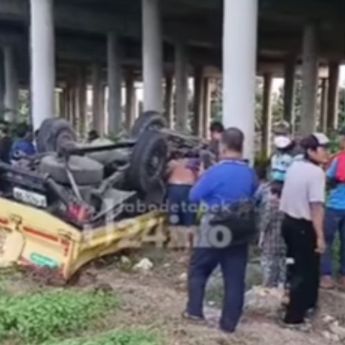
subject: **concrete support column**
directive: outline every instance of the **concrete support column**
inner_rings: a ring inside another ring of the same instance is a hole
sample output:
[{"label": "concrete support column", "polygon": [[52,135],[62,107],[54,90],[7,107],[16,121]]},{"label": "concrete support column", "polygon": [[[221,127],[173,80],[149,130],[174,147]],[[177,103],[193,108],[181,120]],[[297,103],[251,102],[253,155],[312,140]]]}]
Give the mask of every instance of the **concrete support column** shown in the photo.
[{"label": "concrete support column", "polygon": [[187,127],[188,119],[188,65],[187,60],[186,47],[182,44],[177,44],[175,48],[175,67],[176,89],[176,129],[180,131],[186,131]]},{"label": "concrete support column", "polygon": [[64,88],[64,97],[65,101],[64,108],[64,117],[67,121],[68,120],[70,119],[69,108],[69,86],[67,82]]},{"label": "concrete support column", "polygon": [[71,84],[70,93],[70,98],[71,102],[70,104],[71,122],[72,124],[74,129],[77,129],[77,122],[78,124],[77,115],[77,104],[78,106],[77,97],[77,92],[76,81],[75,78]]},{"label": "concrete support column", "polygon": [[194,81],[194,134],[200,136],[204,135],[203,134],[203,115],[204,115],[203,111],[204,101],[203,103],[204,93],[203,68],[199,66],[195,68]]},{"label": "concrete support column", "polygon": [[142,0],[142,14],[143,36],[143,42],[142,46],[143,52],[143,70],[144,92],[144,111],[155,111],[162,112],[162,88],[163,54],[162,34],[160,13],[159,0]]},{"label": "concrete support column", "polygon": [[4,102],[5,110],[5,120],[11,122],[15,122],[16,120],[18,108],[19,86],[17,70],[16,59],[14,48],[11,46],[5,46],[3,50],[4,58],[4,68],[5,90]]},{"label": "concrete support column", "polygon": [[302,89],[302,102],[301,125],[300,131],[302,135],[313,133],[316,129],[316,106],[318,83],[318,62],[317,47],[316,26],[312,22],[306,25],[304,32],[302,59],[303,59],[302,74],[302,80],[303,84]]},{"label": "concrete support column", "polygon": [[209,130],[211,119],[211,108],[212,104],[211,103],[212,93],[211,82],[210,78],[204,78],[204,83],[203,81],[204,87],[203,85],[204,89],[203,110],[203,122],[202,127],[203,137],[205,138],[209,138]]},{"label": "concrete support column", "polygon": [[65,108],[66,110],[66,95],[65,90],[66,89],[62,88],[59,99],[60,105],[59,104],[60,111],[59,115],[60,117],[65,119],[66,117]]},{"label": "concrete support column", "polygon": [[323,78],[321,81],[321,92],[320,119],[320,128],[322,132],[326,132],[327,130],[327,122],[328,102],[328,82],[327,78]]},{"label": "concrete support column", "polygon": [[168,127],[171,128],[173,127],[173,121],[174,123],[173,114],[173,79],[172,75],[167,75],[165,79],[165,96],[164,103],[165,117],[167,121]]},{"label": "concrete support column", "polygon": [[295,125],[294,103],[295,99],[295,80],[296,64],[296,60],[295,56],[288,56],[285,63],[284,74],[284,120],[290,124],[292,131],[294,131]]},{"label": "concrete support column", "polygon": [[262,130],[262,153],[264,157],[269,157],[271,153],[271,141],[272,119],[272,96],[271,98],[272,90],[272,84],[273,80],[272,75],[268,73],[264,75],[263,101],[262,125],[261,132]]},{"label": "concrete support column", "polygon": [[87,80],[86,69],[85,67],[81,67],[78,71],[77,84],[77,113],[78,123],[77,125],[79,133],[84,134],[85,134],[86,126],[87,101]]},{"label": "concrete support column", "polygon": [[257,34],[258,4],[258,0],[228,0],[224,2],[223,56],[223,113],[224,123],[226,127],[237,127],[241,129],[245,136],[244,157],[252,160],[254,156],[255,126],[255,101],[256,79]]},{"label": "concrete support column", "polygon": [[329,64],[329,81],[328,100],[327,129],[330,130],[338,129],[339,104],[339,62],[335,61],[331,61]]},{"label": "concrete support column", "polygon": [[31,23],[30,27],[31,43],[31,86],[32,108],[32,116],[34,129],[38,129],[45,118],[53,117],[55,108],[54,104],[55,100],[54,94],[55,84],[55,43],[54,28],[53,5],[53,0],[30,0],[31,8]]},{"label": "concrete support column", "polygon": [[132,72],[133,71],[128,71],[127,75],[126,76],[126,83],[125,81],[126,87],[126,125],[128,131],[133,125],[136,117],[136,97],[135,80],[134,76]]},{"label": "concrete support column", "polygon": [[4,65],[4,57],[2,49],[0,49],[0,116],[3,116],[4,114],[4,107],[5,89],[5,84]]},{"label": "concrete support column", "polygon": [[92,109],[93,129],[97,130],[100,135],[104,134],[105,115],[104,110],[104,102],[103,104],[104,97],[101,96],[104,91],[102,85],[102,67],[95,63],[92,67],[91,77],[92,81]]},{"label": "concrete support column", "polygon": [[108,86],[109,90],[108,109],[108,113],[109,117],[108,122],[108,133],[116,134],[121,130],[122,124],[122,101],[121,99],[122,75],[120,43],[118,37],[113,31],[108,34],[108,75]]}]

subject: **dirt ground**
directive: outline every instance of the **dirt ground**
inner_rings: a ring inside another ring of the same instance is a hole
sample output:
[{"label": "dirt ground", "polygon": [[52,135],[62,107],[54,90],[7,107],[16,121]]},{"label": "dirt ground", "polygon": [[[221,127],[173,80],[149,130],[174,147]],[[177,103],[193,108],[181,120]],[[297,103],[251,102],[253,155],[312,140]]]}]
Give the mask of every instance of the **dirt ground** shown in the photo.
[{"label": "dirt ground", "polygon": [[212,326],[205,327],[189,323],[181,318],[181,314],[184,309],[186,301],[186,278],[185,273],[187,265],[187,257],[181,253],[172,253],[164,254],[157,252],[148,256],[154,264],[153,269],[148,272],[128,272],[122,268],[123,264],[106,265],[102,267],[91,267],[84,272],[79,283],[88,285],[87,280],[91,278],[92,284],[101,285],[108,285],[121,296],[123,303],[121,313],[111,322],[118,327],[128,328],[134,325],[149,328],[160,333],[164,338],[167,345],[271,345],[324,345],[332,342],[325,338],[322,320],[326,315],[331,315],[345,324],[345,295],[337,292],[327,293],[322,293],[322,305],[320,313],[313,326],[313,331],[309,333],[304,333],[281,328],[274,318],[265,317],[265,315],[245,315],[236,335],[232,336],[226,335],[217,330],[217,322],[220,311],[214,308],[206,307],[206,314]]},{"label": "dirt ground", "polygon": [[[83,270],[78,281],[75,286],[79,288],[92,289],[98,288],[112,290],[121,298],[121,304],[120,311],[103,320],[99,326],[102,329],[148,329],[158,334],[166,345],[292,345],[317,345],[332,344],[330,340],[325,338],[323,326],[321,319],[326,315],[332,315],[345,324],[345,296],[338,292],[322,293],[322,306],[320,314],[316,321],[312,332],[304,333],[280,328],[276,319],[262,315],[253,315],[245,314],[237,333],[232,336],[221,333],[217,328],[217,322],[219,310],[206,306],[206,314],[210,322],[210,326],[202,326],[186,322],[180,317],[186,302],[186,277],[187,257],[182,253],[171,253],[151,252],[150,254],[140,253],[129,262],[127,258],[105,260],[92,264]],[[22,278],[14,276],[11,280],[11,291],[16,292],[21,290],[32,291],[37,288],[37,283],[30,281],[23,283]],[[136,272],[132,270],[133,264],[144,257],[148,257],[153,263],[153,268],[146,272]],[[344,344],[340,342],[332,342],[336,344]]]}]

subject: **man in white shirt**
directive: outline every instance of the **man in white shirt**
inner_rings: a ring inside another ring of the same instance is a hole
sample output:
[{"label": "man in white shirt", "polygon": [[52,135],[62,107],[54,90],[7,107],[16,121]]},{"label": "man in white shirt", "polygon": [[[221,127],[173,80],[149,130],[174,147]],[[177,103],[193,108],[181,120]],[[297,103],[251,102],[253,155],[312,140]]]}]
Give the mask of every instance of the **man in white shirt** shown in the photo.
[{"label": "man in white shirt", "polygon": [[293,263],[290,267],[290,299],[284,321],[287,325],[303,325],[308,311],[317,308],[320,273],[320,256],[325,250],[325,241],[323,225],[324,220],[325,187],[326,181],[325,174],[321,166],[329,161],[327,148],[330,140],[322,133],[316,133],[305,138],[300,142],[304,152],[304,159],[295,161],[287,172],[282,194],[280,209],[285,215],[282,227],[283,236],[286,242],[288,259]]}]

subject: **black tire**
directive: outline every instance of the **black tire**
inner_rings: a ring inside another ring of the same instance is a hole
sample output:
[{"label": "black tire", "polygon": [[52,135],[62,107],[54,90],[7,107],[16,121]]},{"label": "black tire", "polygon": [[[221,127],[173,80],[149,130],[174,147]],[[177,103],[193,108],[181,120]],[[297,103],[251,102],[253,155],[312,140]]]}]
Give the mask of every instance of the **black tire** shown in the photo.
[{"label": "black tire", "polygon": [[128,173],[129,181],[131,187],[146,195],[156,186],[160,184],[165,173],[168,149],[167,141],[163,135],[157,131],[153,130],[148,130],[140,136],[133,150],[130,161],[130,165]]},{"label": "black tire", "polygon": [[[96,185],[100,183],[103,179],[103,166],[99,163],[89,158],[85,157],[75,156],[71,156],[69,159],[69,168],[75,180],[76,184],[81,186],[92,185]],[[43,157],[40,164],[40,170],[42,173],[47,174],[53,178],[57,183],[64,184],[69,184],[69,181],[65,167],[65,163],[54,155],[48,155],[50,156]]]},{"label": "black tire", "polygon": [[161,114],[155,111],[147,111],[140,115],[135,122],[131,130],[131,136],[134,137],[138,137],[143,133],[148,130],[153,129],[160,129],[168,126],[167,125],[166,120],[162,116]]},{"label": "black tire", "polygon": [[70,123],[63,119],[57,118],[51,118],[45,120],[40,127],[37,139],[37,148],[39,153],[50,152],[54,152],[58,151],[61,146],[64,142],[69,141],[76,142],[77,138],[76,134],[70,124]]}]

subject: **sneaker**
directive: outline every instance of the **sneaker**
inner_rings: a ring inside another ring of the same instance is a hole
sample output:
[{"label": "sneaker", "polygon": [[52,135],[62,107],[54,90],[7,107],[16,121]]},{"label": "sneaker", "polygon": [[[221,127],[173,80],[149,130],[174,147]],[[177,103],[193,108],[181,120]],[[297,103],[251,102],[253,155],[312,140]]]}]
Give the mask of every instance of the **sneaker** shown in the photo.
[{"label": "sneaker", "polygon": [[200,324],[206,324],[206,321],[204,317],[203,317],[192,315],[185,311],[185,312],[182,313],[182,318],[188,321],[189,321]]},{"label": "sneaker", "polygon": [[307,333],[311,331],[312,329],[312,324],[311,326],[310,322],[304,321],[306,322],[295,324],[287,323],[282,320],[280,320],[279,324],[282,328],[287,329],[294,331],[302,332]]},{"label": "sneaker", "polygon": [[331,290],[335,288],[335,283],[332,277],[330,276],[323,276],[321,279],[320,287],[323,289],[327,290]]}]

